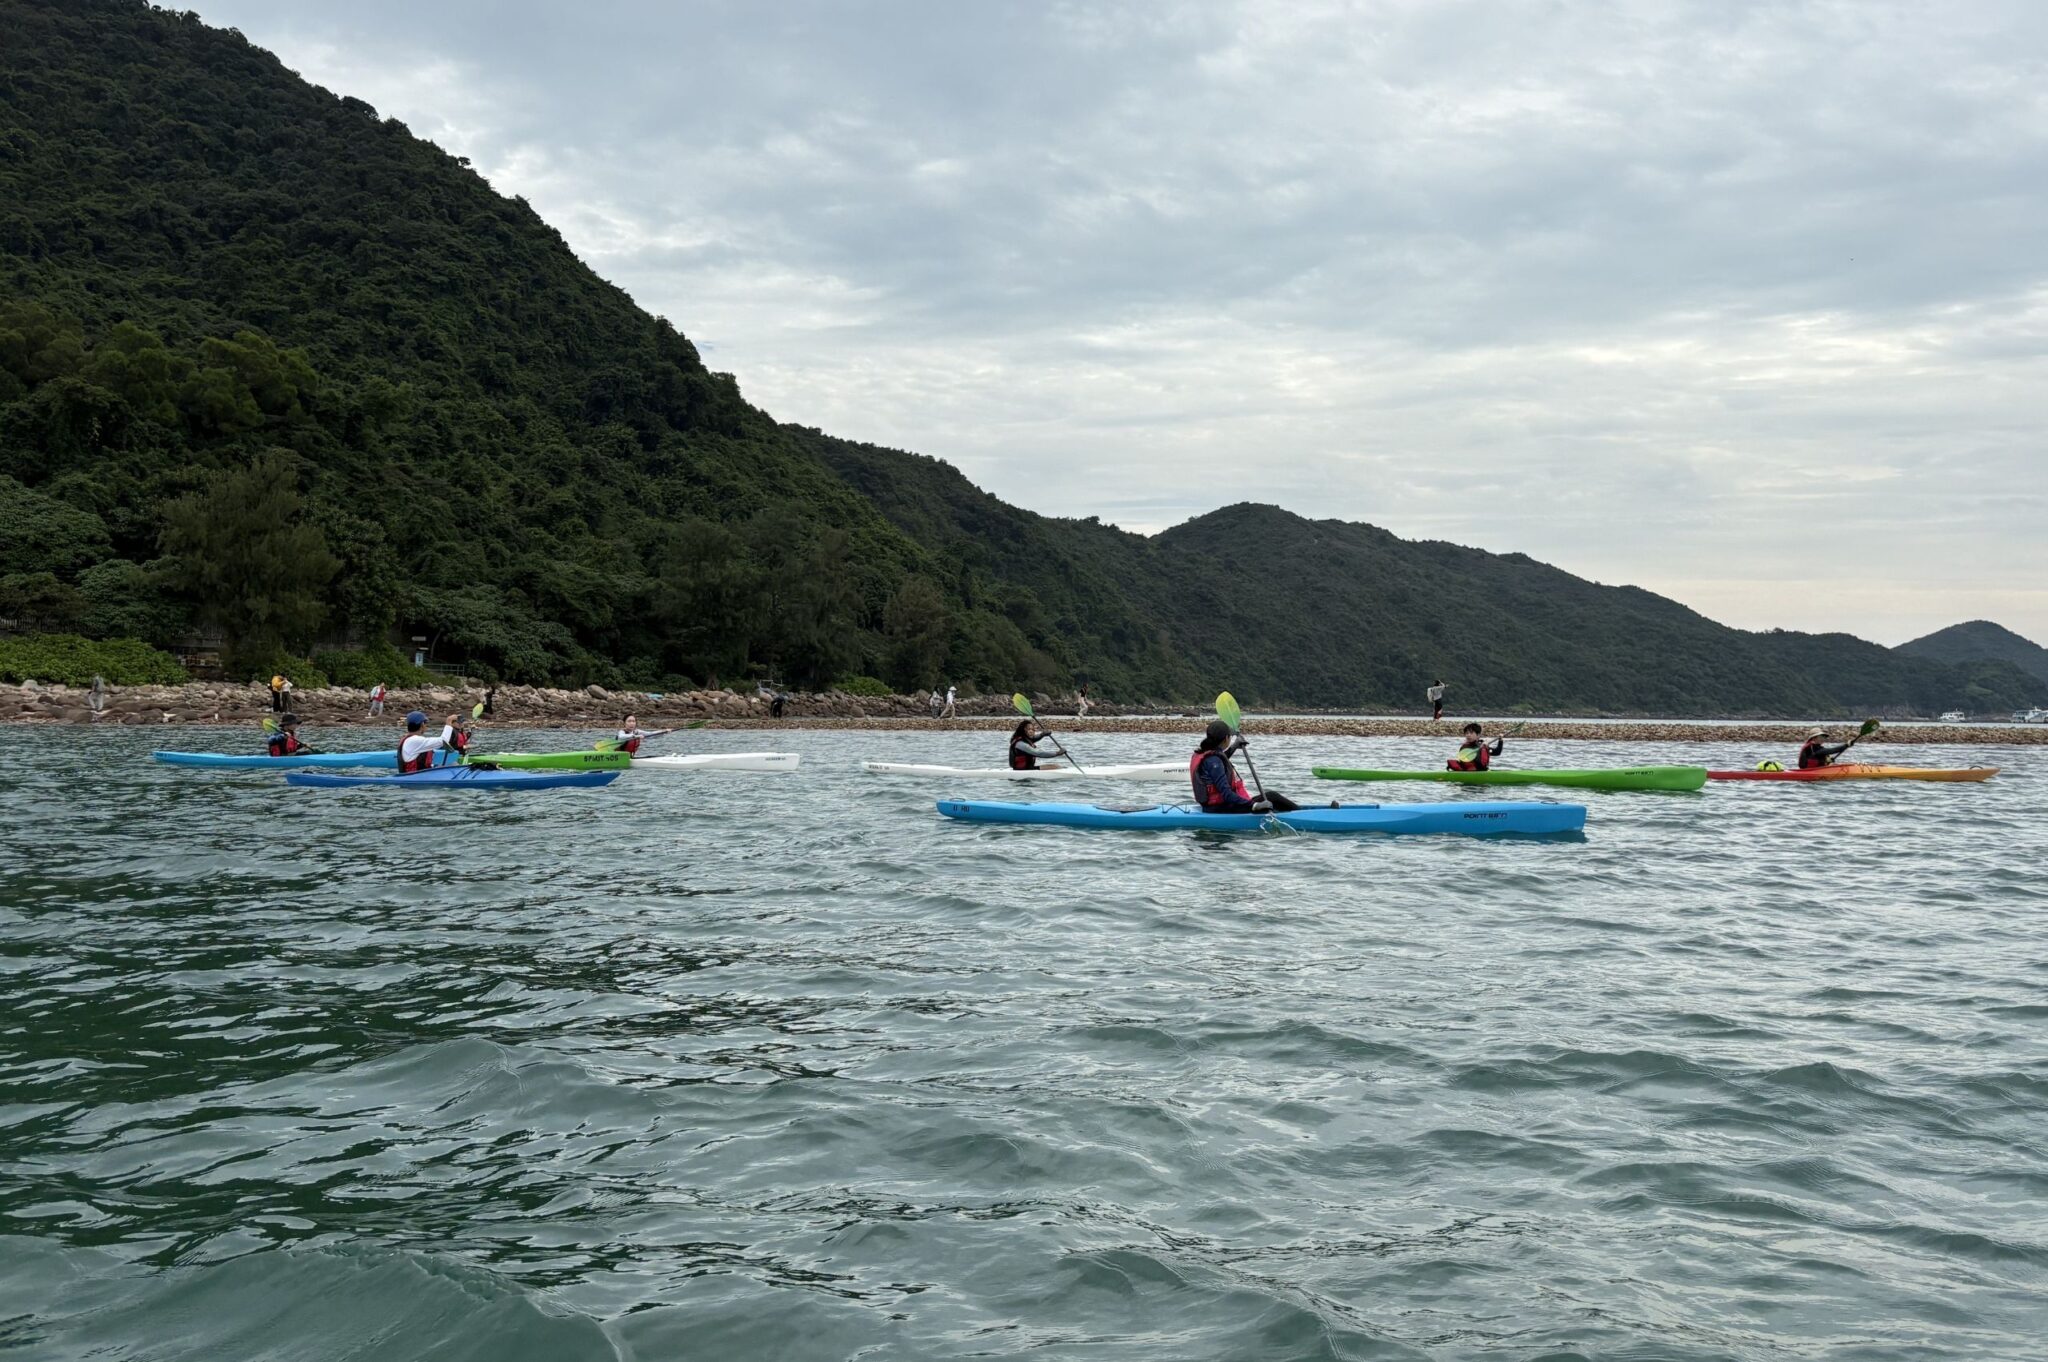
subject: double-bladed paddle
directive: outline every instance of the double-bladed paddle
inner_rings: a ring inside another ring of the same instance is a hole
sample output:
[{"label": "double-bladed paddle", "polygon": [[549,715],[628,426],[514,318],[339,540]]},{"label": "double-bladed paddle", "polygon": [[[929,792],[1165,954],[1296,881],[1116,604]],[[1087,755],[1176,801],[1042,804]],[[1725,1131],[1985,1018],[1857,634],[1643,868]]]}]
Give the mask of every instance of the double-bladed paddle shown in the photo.
[{"label": "double-bladed paddle", "polygon": [[1038,720],[1030,701],[1022,692],[1012,694],[1012,705],[1022,714],[1033,721],[1045,737],[1054,743],[1055,750],[1071,764],[1077,772],[1085,773],[1085,769],[1071,756],[1053,733]]},{"label": "double-bladed paddle", "polygon": [[[670,728],[645,731],[639,734],[642,741],[682,731],[690,731],[706,727],[711,720],[705,719]],[[598,740],[593,746],[595,750],[602,752],[617,751],[623,744],[617,737]]]},{"label": "double-bladed paddle", "polygon": [[1226,691],[1218,695],[1215,704],[1217,716],[1231,729],[1237,740],[1236,746],[1246,754],[1247,765],[1260,801],[1269,803],[1261,781],[1241,730],[1242,722],[1241,707],[1232,694]]}]

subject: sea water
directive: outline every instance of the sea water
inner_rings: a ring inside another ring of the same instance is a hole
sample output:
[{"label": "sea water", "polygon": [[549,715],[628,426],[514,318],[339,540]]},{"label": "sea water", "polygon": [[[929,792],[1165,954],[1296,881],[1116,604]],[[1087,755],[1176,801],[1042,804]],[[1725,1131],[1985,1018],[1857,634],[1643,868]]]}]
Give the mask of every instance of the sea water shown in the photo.
[{"label": "sea water", "polygon": [[[1509,790],[1589,805],[1583,841],[1112,833],[955,825],[934,814],[934,798],[1179,798],[1176,787],[962,785],[864,776],[860,759],[994,765],[1003,733],[688,733],[666,750],[797,750],[797,775],[631,773],[607,788],[526,794],[292,790],[275,775],[158,768],[151,745],[248,750],[251,731],[50,728],[0,730],[0,1359],[730,1359],[2025,1359],[2048,1351],[2048,753],[1921,746],[1872,758],[2007,768],[1989,785],[1725,785],[1691,795]],[[1441,742],[1267,738],[1253,748],[1265,781],[1302,799],[1485,798],[1485,791],[1314,783],[1308,765],[1437,765]],[[1510,742],[1509,759],[1528,765],[1754,764],[1749,748]],[[1076,739],[1084,761],[1178,760],[1187,741],[1126,734]],[[503,747],[586,746],[593,734],[535,733]]]}]

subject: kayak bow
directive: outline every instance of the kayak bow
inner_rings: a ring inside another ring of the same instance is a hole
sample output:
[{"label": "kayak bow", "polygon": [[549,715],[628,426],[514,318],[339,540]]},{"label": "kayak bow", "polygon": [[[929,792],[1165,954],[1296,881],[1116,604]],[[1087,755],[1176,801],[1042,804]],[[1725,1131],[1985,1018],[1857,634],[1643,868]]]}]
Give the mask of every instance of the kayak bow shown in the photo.
[{"label": "kayak bow", "polygon": [[1857,780],[1902,780],[1951,783],[1982,782],[1997,774],[2000,768],[1945,769],[1853,764],[1840,764],[1833,766],[1803,770],[1709,770],[1708,779],[1719,781],[1761,781],[1826,782]]}]

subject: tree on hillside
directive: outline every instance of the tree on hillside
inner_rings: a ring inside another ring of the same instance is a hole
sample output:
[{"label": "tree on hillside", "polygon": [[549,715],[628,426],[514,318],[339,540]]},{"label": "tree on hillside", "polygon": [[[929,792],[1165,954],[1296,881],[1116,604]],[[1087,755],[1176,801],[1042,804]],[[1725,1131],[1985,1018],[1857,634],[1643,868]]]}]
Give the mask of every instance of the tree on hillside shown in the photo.
[{"label": "tree on hillside", "polygon": [[711,684],[737,674],[746,664],[756,611],[755,592],[758,578],[737,535],[718,523],[693,517],[678,523],[666,548],[654,593],[653,613],[664,632],[663,665]]},{"label": "tree on hillside", "polygon": [[340,567],[319,530],[303,520],[303,507],[290,452],[273,449],[262,454],[251,466],[214,476],[205,490],[173,501],[166,508],[163,547],[172,558],[172,578],[191,599],[200,618],[221,628],[231,654],[243,656],[280,646],[304,648],[324,617],[323,590]]},{"label": "tree on hillside", "polygon": [[890,599],[884,613],[884,632],[889,642],[888,679],[901,689],[927,689],[935,687],[942,678],[954,627],[954,618],[939,587],[923,576],[910,576]]}]

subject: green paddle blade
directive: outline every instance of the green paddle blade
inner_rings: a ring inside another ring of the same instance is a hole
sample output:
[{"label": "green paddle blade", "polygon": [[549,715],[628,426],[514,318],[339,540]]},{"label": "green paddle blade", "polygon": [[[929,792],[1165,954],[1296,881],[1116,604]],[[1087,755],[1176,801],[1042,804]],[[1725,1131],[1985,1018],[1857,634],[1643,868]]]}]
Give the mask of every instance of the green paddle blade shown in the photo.
[{"label": "green paddle blade", "polygon": [[472,707],[471,716],[472,719],[478,719],[482,717],[484,710],[484,703],[480,701]]},{"label": "green paddle blade", "polygon": [[265,716],[261,722],[261,731],[267,735],[273,735],[278,731],[279,726],[274,716]]},{"label": "green paddle blade", "polygon": [[1013,694],[1012,699],[1013,707],[1024,716],[1035,718],[1035,714],[1030,701],[1022,692]]},{"label": "green paddle blade", "polygon": [[1231,693],[1226,691],[1218,695],[1215,704],[1217,716],[1221,719],[1234,731],[1241,730],[1242,712],[1239,704]]},{"label": "green paddle blade", "polygon": [[1858,737],[1866,737],[1877,731],[1881,725],[1877,718],[1870,718],[1863,722],[1858,731]]}]

